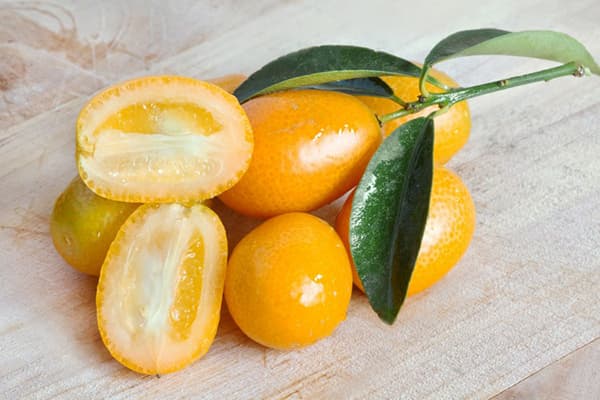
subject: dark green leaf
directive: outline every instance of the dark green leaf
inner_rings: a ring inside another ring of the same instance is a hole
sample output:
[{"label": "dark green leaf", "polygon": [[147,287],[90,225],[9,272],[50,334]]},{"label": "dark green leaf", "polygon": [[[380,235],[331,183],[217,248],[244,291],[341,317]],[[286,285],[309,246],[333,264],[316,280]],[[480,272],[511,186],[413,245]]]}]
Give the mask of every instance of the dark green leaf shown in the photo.
[{"label": "dark green leaf", "polygon": [[425,64],[431,65],[449,58],[459,57],[462,52],[468,49],[497,37],[511,33],[509,31],[494,29],[477,29],[475,30],[459,31],[447,37],[441,41],[430,51],[425,60]]},{"label": "dark green leaf", "polygon": [[433,165],[433,120],[429,118],[419,118],[401,125],[384,141],[372,158],[356,190],[351,211],[349,240],[353,259],[371,305],[381,319],[388,323],[393,323],[404,300],[420,246],[429,207]]},{"label": "dark green leaf", "polygon": [[367,48],[352,46],[325,45],[303,49],[283,56],[269,63],[253,74],[235,90],[234,94],[238,99],[242,103],[253,97],[272,92],[306,86],[318,85],[329,82],[359,78],[364,78],[388,75],[420,76],[420,68],[409,61],[384,52],[378,52]]},{"label": "dark green leaf", "polygon": [[575,39],[564,33],[552,31],[533,31],[511,32],[495,29],[478,29],[457,32],[439,42],[426,57],[424,70],[441,61],[453,58],[478,55],[504,55],[528,57],[542,59],[564,63],[575,62],[586,67],[593,73],[600,74],[600,68],[591,55],[583,45]]},{"label": "dark green leaf", "polygon": [[375,77],[369,78],[360,78],[350,79],[325,83],[318,85],[312,85],[306,88],[322,90],[336,91],[353,95],[360,95],[382,97],[390,97],[393,95],[393,91],[382,79]]}]

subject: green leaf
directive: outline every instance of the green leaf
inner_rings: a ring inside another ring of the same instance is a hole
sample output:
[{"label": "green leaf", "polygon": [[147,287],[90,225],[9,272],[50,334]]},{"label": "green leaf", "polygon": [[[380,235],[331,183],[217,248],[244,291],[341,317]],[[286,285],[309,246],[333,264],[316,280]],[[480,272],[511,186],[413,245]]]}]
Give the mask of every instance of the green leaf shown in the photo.
[{"label": "green leaf", "polygon": [[567,34],[553,31],[533,31],[511,32],[495,29],[477,29],[457,32],[440,41],[430,52],[425,59],[425,65],[423,69],[423,76],[427,75],[426,70],[436,63],[453,58],[478,55],[504,55],[528,57],[542,59],[564,63],[575,62],[582,65],[596,74],[600,74],[600,67],[582,44]]},{"label": "green leaf", "polygon": [[393,95],[393,91],[382,79],[375,77],[371,77],[369,78],[358,78],[339,81],[329,82],[317,85],[308,86],[307,88],[312,89],[335,91],[353,95],[361,95],[389,98]]},{"label": "green leaf", "polygon": [[376,51],[362,47],[339,45],[324,45],[326,46],[311,47],[287,54],[269,63],[253,74],[235,90],[234,94],[241,103],[257,96],[277,91],[307,86],[319,85],[330,82],[350,79],[375,77],[387,75],[400,75],[418,77],[421,71],[419,67],[406,60],[387,53]]},{"label": "green leaf", "polygon": [[427,217],[432,180],[433,162],[433,120],[429,118],[418,118],[401,125],[384,141],[372,158],[355,192],[350,219],[349,241],[353,259],[371,305],[382,320],[388,323],[393,323],[406,296],[408,286],[421,243]]}]

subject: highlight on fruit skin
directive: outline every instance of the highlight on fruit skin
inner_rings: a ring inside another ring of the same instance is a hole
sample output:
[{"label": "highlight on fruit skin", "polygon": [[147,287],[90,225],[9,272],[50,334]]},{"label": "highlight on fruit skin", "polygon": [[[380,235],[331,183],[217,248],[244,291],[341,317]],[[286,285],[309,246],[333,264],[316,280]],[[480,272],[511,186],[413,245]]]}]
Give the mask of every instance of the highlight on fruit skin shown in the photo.
[{"label": "highlight on fruit skin", "polygon": [[219,321],[227,259],[227,242],[224,228],[216,214],[208,208],[199,204],[187,206],[176,204],[145,204],[134,212],[122,226],[110,247],[101,271],[96,297],[98,326],[102,340],[112,356],[126,367],[143,374],[163,374],[180,370],[205,354],[213,342]]},{"label": "highlight on fruit skin", "polygon": [[97,195],[86,186],[77,175],[57,198],[50,219],[50,231],[53,243],[57,251],[67,263],[77,270],[90,275],[98,276],[107,251],[122,224],[140,204],[133,203],[118,202],[106,199]]},{"label": "highlight on fruit skin", "polygon": [[[457,103],[440,115],[435,117],[434,162],[440,164],[445,164],[465,145],[469,138],[471,127],[471,118],[468,104],[465,100]],[[419,78],[406,76],[386,76],[381,78],[393,89],[394,94],[406,102],[412,102],[417,101],[420,95]],[[379,116],[397,111],[400,107],[395,101],[383,98],[364,96],[356,96]],[[386,136],[390,134],[401,125],[410,120],[428,115],[439,108],[432,106],[413,114],[410,114],[388,122],[382,126]],[[449,87],[458,87],[459,85],[448,75],[436,69],[430,69],[430,75]],[[431,93],[438,93],[443,90],[426,82],[426,89]]]},{"label": "highlight on fruit skin", "polygon": [[81,110],[76,125],[76,159],[80,175],[88,187],[101,196],[114,200],[130,202],[178,202],[198,201],[213,197],[233,186],[248,168],[253,148],[252,130],[245,113],[234,96],[213,84],[190,78],[174,76],[149,76],[128,81],[108,88],[92,98]]},{"label": "highlight on fruit skin", "polygon": [[345,318],[352,290],[352,280],[349,260],[342,242],[333,228],[324,221],[312,215],[304,213],[288,213],[267,220],[244,237],[233,250],[228,264],[225,291],[225,298],[230,313],[236,323],[245,334],[255,341],[265,346],[277,349],[291,349],[306,346],[330,335]]},{"label": "highlight on fruit skin", "polygon": [[[432,286],[442,278],[455,266],[466,251],[470,243],[475,229],[476,215],[475,207],[468,189],[457,174],[442,166],[436,166],[434,169],[429,212],[419,252],[409,285],[407,295],[413,295]],[[354,193],[353,191],[342,207],[336,219],[336,230],[342,239],[351,260],[351,255],[349,247],[349,221]],[[364,293],[364,288],[353,263],[352,264],[353,283]]]},{"label": "highlight on fruit skin", "polygon": [[354,96],[335,92],[312,90],[294,90],[258,97],[247,102],[243,106],[253,127],[255,146],[249,169],[234,187],[220,195],[220,199],[236,212],[253,217],[268,217],[294,211],[311,211],[331,202],[346,192],[357,184],[370,159],[382,140],[381,129],[373,112]]}]

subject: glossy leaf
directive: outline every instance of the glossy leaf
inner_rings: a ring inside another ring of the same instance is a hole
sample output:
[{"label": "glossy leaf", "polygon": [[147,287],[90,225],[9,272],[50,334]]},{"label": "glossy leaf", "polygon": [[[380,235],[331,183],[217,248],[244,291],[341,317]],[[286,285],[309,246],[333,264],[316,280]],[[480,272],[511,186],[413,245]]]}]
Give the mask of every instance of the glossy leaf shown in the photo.
[{"label": "glossy leaf", "polygon": [[313,89],[335,91],[353,95],[360,95],[380,97],[390,97],[393,95],[393,91],[384,81],[377,77],[372,77],[368,78],[359,78],[330,82],[317,85],[308,86],[307,88]]},{"label": "glossy leaf", "polygon": [[429,118],[419,118],[401,125],[384,141],[372,158],[356,190],[351,211],[349,240],[353,259],[371,305],[383,321],[392,324],[406,296],[408,286],[420,246],[428,213],[432,179],[433,163],[433,120]]},{"label": "glossy leaf", "polygon": [[387,75],[400,75],[418,77],[421,71],[419,67],[406,60],[387,53],[375,51],[364,47],[333,45],[326,45],[303,49],[283,56],[269,63],[253,74],[235,90],[234,94],[238,99],[242,103],[256,96],[282,90],[323,84],[329,82],[359,78],[366,78]]},{"label": "glossy leaf", "polygon": [[479,55],[504,55],[528,57],[542,59],[564,63],[575,62],[586,67],[595,74],[600,74],[600,67],[582,44],[567,34],[553,31],[533,31],[511,32],[495,29],[478,29],[457,32],[440,41],[430,52],[426,57],[423,73],[434,64],[449,59],[460,57]]}]

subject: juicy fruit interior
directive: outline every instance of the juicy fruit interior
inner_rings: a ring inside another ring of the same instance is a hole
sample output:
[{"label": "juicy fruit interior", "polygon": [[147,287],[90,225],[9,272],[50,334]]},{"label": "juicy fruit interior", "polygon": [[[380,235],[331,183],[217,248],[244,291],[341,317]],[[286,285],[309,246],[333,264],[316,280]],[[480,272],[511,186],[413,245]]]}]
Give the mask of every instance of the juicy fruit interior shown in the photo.
[{"label": "juicy fruit interior", "polygon": [[253,147],[251,128],[243,110],[234,97],[212,84],[181,77],[148,77],[125,83],[109,89],[93,98],[80,114],[77,125],[77,159],[81,177],[94,192],[109,199],[132,202],[165,202],[199,200],[213,197],[235,184],[248,167]]},{"label": "juicy fruit interior", "polygon": [[165,205],[145,205],[132,215],[120,231],[112,245],[102,269],[97,298],[99,327],[105,344],[114,357],[128,367],[139,372],[151,374],[169,372],[182,368],[206,352],[215,335],[219,318],[226,259],[226,248],[224,231],[216,216],[204,206],[198,205],[189,208],[178,204]]},{"label": "juicy fruit interior", "polygon": [[181,181],[187,178],[189,174],[204,175],[215,173],[217,169],[221,167],[218,158],[200,158],[197,154],[202,154],[207,142],[205,137],[220,131],[223,127],[206,109],[190,103],[156,103],[150,102],[136,104],[125,107],[105,120],[93,133],[97,138],[94,150],[94,156],[110,176],[120,180],[124,185],[130,179],[142,176],[157,181],[170,182],[174,180]]}]

